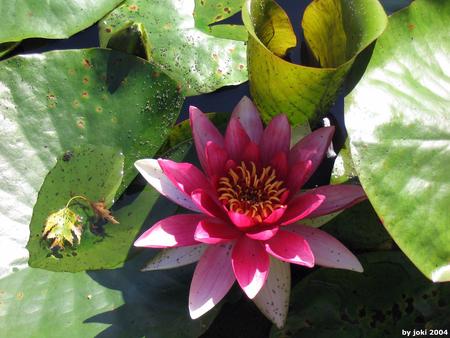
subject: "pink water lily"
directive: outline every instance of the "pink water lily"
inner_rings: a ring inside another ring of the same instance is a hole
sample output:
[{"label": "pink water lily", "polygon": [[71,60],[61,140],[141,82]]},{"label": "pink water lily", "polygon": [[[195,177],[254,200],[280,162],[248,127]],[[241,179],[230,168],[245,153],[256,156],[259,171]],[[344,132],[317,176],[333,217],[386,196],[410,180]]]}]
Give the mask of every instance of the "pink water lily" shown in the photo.
[{"label": "pink water lily", "polygon": [[170,248],[147,269],[168,268],[198,261],[191,284],[189,299],[189,308],[192,319],[198,318],[209,310],[223,298],[236,280],[248,297],[253,299],[266,316],[279,326],[283,325],[286,315],[290,284],[289,263],[310,267],[316,264],[331,267],[363,271],[356,257],[337,240],[323,231],[300,224],[302,219],[317,217],[350,207],[366,198],[364,191],[358,185],[328,185],[305,191],[300,190],[323,160],[334,133],[334,127],[324,127],[313,132],[291,147],[291,128],[285,115],[275,116],[264,130],[258,111],[249,98],[244,97],[234,109],[224,137],[198,108],[190,106],[190,121],[196,149],[203,171],[189,163],[178,163],[165,159],[146,159],[137,161],[135,165],[148,182],[163,195],[185,208],[195,212],[175,215],[159,221],[137,239],[134,246],[153,248]]}]

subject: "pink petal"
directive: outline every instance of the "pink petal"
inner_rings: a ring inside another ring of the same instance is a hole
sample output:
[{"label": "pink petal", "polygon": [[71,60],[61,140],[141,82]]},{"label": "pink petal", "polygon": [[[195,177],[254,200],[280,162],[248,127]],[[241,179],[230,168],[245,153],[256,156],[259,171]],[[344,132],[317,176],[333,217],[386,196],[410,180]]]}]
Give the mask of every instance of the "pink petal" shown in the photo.
[{"label": "pink petal", "polygon": [[308,217],[315,210],[324,202],[325,198],[324,196],[319,194],[313,193],[305,193],[295,197],[290,201],[284,214],[280,221],[280,225],[285,225],[290,224],[298,220]]},{"label": "pink petal", "polygon": [[290,139],[291,129],[287,117],[284,115],[279,115],[272,119],[272,120],[268,126],[264,131],[260,145],[261,158],[264,165],[270,163],[277,153],[282,152],[288,153],[290,146]]},{"label": "pink petal", "polygon": [[293,224],[284,228],[288,231],[299,235],[306,239],[314,255],[316,265],[334,268],[351,270],[360,272],[364,271],[358,259],[340,242],[335,238],[327,233],[319,229],[313,228],[299,224]]},{"label": "pink petal", "polygon": [[289,305],[291,282],[291,275],[290,264],[281,261],[270,256],[270,270],[269,275],[265,284],[261,290],[253,300],[255,304],[262,313],[280,329],[284,326],[287,316]]},{"label": "pink petal", "polygon": [[260,156],[259,146],[255,143],[251,142],[249,142],[246,147],[242,155],[242,160],[248,162],[252,162],[259,166]]},{"label": "pink petal", "polygon": [[198,261],[208,246],[205,244],[197,244],[197,245],[182,247],[177,247],[165,249],[160,251],[157,255],[153,257],[141,271],[149,271],[169,269],[184,266]]},{"label": "pink petal", "polygon": [[262,122],[260,118],[259,113],[256,107],[253,103],[248,97],[244,96],[236,106],[232,113],[232,118],[237,118],[240,122],[252,142],[259,144],[261,137],[263,133],[263,127]]},{"label": "pink petal", "polygon": [[299,162],[306,162],[309,160],[313,163],[309,174],[305,178],[306,182],[316,170],[322,161],[331,142],[335,130],[334,126],[317,129],[299,141],[291,150],[289,154],[289,160],[290,166],[292,166]]},{"label": "pink petal", "polygon": [[206,172],[207,166],[205,153],[206,145],[210,141],[221,147],[224,147],[224,140],[222,135],[204,113],[196,107],[190,106],[189,108],[190,122],[195,145],[198,157],[201,164]]},{"label": "pink petal", "polygon": [[225,171],[228,172],[230,168],[231,169],[236,167],[236,162],[234,160],[230,159],[228,159],[225,164]]},{"label": "pink petal", "polygon": [[310,267],[314,267],[314,256],[307,241],[302,237],[296,234],[286,231],[280,230],[273,238],[265,242],[266,251],[273,256],[283,261],[305,266]]},{"label": "pink petal", "polygon": [[164,159],[159,159],[158,162],[166,175],[177,188],[188,195],[191,195],[192,192],[197,189],[202,189],[206,191],[213,191],[213,190],[209,182],[203,173],[196,167],[190,163],[178,163],[170,160]]},{"label": "pink petal", "polygon": [[292,194],[296,194],[300,189],[306,182],[312,172],[312,160],[308,160],[305,162],[301,161],[292,166],[289,173],[287,181],[287,186],[289,190]]},{"label": "pink petal", "polygon": [[235,160],[236,162],[240,162],[242,158],[242,155],[247,145],[250,141],[249,137],[240,123],[238,119],[235,118],[231,118],[226,130],[225,139],[225,146],[228,153],[231,159]]},{"label": "pink petal", "polygon": [[245,214],[237,212],[231,211],[229,211],[228,214],[229,219],[231,220],[233,224],[237,227],[241,229],[245,229],[250,227],[256,224],[256,221],[251,217]]},{"label": "pink petal", "polygon": [[354,205],[368,198],[361,186],[357,185],[327,185],[311,190],[310,189],[310,193],[319,194],[325,197],[325,199],[322,204],[309,215],[308,218],[316,217],[328,214],[344,209],[349,208]]},{"label": "pink petal", "polygon": [[201,258],[195,270],[191,283],[189,297],[189,309],[191,318],[194,319],[198,318],[214,307],[226,294],[233,285],[235,278],[230,260],[231,244],[210,245]]},{"label": "pink petal", "polygon": [[245,235],[250,238],[255,240],[264,241],[269,239],[275,236],[279,229],[279,227],[278,226],[270,225],[259,225],[259,224],[249,231],[246,231]]},{"label": "pink petal", "polygon": [[206,218],[207,216],[199,214],[179,214],[164,219],[158,222],[145,232],[135,241],[134,246],[138,247],[159,248],[173,247],[194,245],[199,243],[194,238],[194,234],[198,223]]},{"label": "pink petal", "polygon": [[197,205],[201,212],[210,216],[226,219],[227,215],[224,209],[218,200],[217,197],[213,196],[209,193],[201,189],[195,189],[191,194],[192,201]]},{"label": "pink petal", "polygon": [[250,299],[254,298],[263,286],[267,278],[269,271],[269,257],[265,251],[261,242],[250,239],[245,236],[238,239],[233,249],[232,256],[232,264],[235,276],[239,284]]},{"label": "pink petal", "polygon": [[200,211],[196,204],[192,201],[190,197],[178,189],[167,177],[164,173],[156,159],[143,159],[135,162],[135,166],[144,178],[161,194],[171,200],[175,203],[183,207],[192,211],[198,212]]},{"label": "pink petal", "polygon": [[225,172],[225,164],[228,159],[228,154],[225,149],[210,141],[211,142],[207,142],[205,153],[206,168],[205,170],[209,177],[219,177],[224,176]]},{"label": "pink petal", "polygon": [[194,236],[197,241],[209,244],[214,244],[226,242],[237,238],[243,234],[233,226],[224,222],[219,219],[205,219],[198,224]]},{"label": "pink petal", "polygon": [[279,220],[284,214],[287,209],[287,207],[286,206],[282,206],[272,212],[263,222],[265,224],[273,224],[279,221]]},{"label": "pink petal", "polygon": [[287,153],[285,152],[278,152],[272,160],[270,164],[276,171],[277,175],[278,178],[284,180],[288,172],[288,164]]}]

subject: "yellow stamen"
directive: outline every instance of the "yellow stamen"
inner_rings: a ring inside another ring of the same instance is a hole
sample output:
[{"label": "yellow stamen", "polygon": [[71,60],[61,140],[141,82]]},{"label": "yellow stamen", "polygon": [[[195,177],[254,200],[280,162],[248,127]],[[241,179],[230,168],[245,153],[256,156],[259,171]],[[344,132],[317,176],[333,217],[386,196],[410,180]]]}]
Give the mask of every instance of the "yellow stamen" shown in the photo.
[{"label": "yellow stamen", "polygon": [[217,190],[219,194],[219,199],[228,210],[241,213],[252,217],[257,223],[261,223],[266,218],[275,210],[283,206],[280,199],[283,193],[288,190],[284,186],[284,182],[278,179],[276,170],[268,165],[258,172],[258,168],[254,162],[242,162],[234,168],[228,169],[227,176],[219,178]]}]

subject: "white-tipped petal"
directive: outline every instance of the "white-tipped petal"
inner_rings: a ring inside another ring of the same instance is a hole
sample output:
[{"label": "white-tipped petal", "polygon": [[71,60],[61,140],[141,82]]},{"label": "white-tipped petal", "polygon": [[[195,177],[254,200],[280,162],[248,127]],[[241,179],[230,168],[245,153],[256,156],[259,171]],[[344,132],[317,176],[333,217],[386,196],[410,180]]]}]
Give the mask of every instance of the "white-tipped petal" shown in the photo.
[{"label": "white-tipped petal", "polygon": [[183,247],[170,248],[162,250],[151,260],[147,264],[141,271],[148,271],[169,269],[179,267],[197,262],[200,259],[207,247],[207,245],[203,244],[198,245]]},{"label": "white-tipped petal", "polygon": [[135,166],[137,169],[146,180],[151,185],[161,194],[171,200],[175,203],[185,208],[197,212],[201,212],[198,208],[188,195],[179,190],[167,177],[164,173],[156,159],[142,159],[135,162]]},{"label": "white-tipped petal", "polygon": [[306,239],[313,253],[316,264],[321,266],[342,269],[346,269],[359,272],[363,272],[363,268],[356,256],[339,241],[335,238],[324,231],[319,229],[306,226],[297,223],[288,226],[284,228],[285,230],[296,233]]},{"label": "white-tipped petal", "polygon": [[189,311],[192,319],[197,319],[215,306],[227,293],[234,283],[235,279],[231,263],[231,250],[232,244],[219,244],[215,245],[211,245],[207,248],[196,267],[191,283],[189,298]]},{"label": "white-tipped petal", "polygon": [[269,275],[265,284],[261,290],[252,300],[262,313],[280,329],[284,326],[287,316],[289,305],[291,282],[290,264],[281,261],[273,257],[270,257],[270,270]]}]

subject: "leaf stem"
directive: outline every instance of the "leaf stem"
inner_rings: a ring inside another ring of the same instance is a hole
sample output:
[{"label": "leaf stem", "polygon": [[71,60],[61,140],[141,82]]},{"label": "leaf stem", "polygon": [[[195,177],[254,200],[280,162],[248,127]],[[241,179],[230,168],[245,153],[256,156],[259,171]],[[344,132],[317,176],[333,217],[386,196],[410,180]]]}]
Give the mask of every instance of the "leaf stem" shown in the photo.
[{"label": "leaf stem", "polygon": [[72,202],[73,201],[77,199],[79,199],[83,200],[89,204],[90,206],[90,200],[87,198],[81,195],[77,195],[73,197],[66,203],[65,209],[66,207],[67,209]]}]

